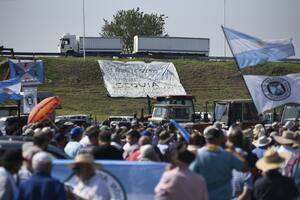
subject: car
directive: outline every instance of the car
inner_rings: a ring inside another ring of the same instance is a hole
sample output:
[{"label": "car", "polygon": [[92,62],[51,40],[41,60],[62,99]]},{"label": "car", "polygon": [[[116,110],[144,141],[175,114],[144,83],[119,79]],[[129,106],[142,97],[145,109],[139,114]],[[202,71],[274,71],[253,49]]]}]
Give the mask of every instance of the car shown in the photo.
[{"label": "car", "polygon": [[[22,145],[27,142],[31,142],[32,141],[32,137],[26,136],[1,136],[0,139],[0,157],[3,153],[3,152],[9,149],[22,149]],[[55,159],[71,159],[71,158],[58,148],[50,144],[49,144],[46,151],[52,155]]]},{"label": "car", "polygon": [[94,121],[90,115],[82,114],[77,114],[75,115],[66,115],[56,116],[55,121],[56,124],[64,124],[66,122],[71,122],[79,126],[86,124],[90,125],[94,123]]},{"label": "car", "polygon": [[23,115],[19,116],[10,116],[0,117],[0,131],[2,135],[18,135],[22,134],[22,127],[27,124],[28,115]]}]

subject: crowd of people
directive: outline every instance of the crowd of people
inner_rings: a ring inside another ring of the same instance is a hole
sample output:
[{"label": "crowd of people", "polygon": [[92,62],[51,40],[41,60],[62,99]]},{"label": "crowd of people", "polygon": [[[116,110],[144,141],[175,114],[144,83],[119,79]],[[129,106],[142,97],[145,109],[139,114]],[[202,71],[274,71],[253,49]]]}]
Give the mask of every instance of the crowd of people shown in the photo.
[{"label": "crowd of people", "polygon": [[[110,199],[110,193],[105,181],[102,176],[98,174],[97,169],[102,167],[94,160],[116,160],[162,162],[168,163],[166,168],[154,190],[156,199],[185,200],[227,200],[231,199],[242,200],[290,200],[298,198],[300,189],[300,132],[298,123],[289,120],[285,125],[275,122],[269,127],[258,124],[251,128],[242,130],[242,123],[233,124],[227,129],[219,121],[205,128],[203,133],[186,126],[190,134],[189,141],[186,141],[179,131],[171,124],[159,125],[140,123],[134,119],[129,126],[121,126],[117,123],[105,121],[99,125],[79,126],[69,122],[64,123],[61,127],[52,127],[42,123],[26,125],[23,129],[23,137],[33,137],[32,142],[24,143],[21,151],[13,149],[7,150],[2,154],[0,172],[0,199],[38,200],[69,199],[87,200],[94,199]],[[69,166],[76,176],[76,184],[71,186],[60,182],[51,176],[53,156],[46,152],[49,144],[56,146],[60,151],[74,160]]]}]

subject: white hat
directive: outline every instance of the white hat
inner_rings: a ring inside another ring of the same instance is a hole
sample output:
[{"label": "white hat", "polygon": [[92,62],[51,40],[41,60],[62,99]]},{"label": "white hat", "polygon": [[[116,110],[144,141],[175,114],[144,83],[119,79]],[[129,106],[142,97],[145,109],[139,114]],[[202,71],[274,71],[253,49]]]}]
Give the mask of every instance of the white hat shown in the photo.
[{"label": "white hat", "polygon": [[40,165],[46,164],[48,163],[52,163],[52,159],[51,155],[43,151],[37,153],[33,156],[32,161],[32,166],[34,170],[38,169]]}]

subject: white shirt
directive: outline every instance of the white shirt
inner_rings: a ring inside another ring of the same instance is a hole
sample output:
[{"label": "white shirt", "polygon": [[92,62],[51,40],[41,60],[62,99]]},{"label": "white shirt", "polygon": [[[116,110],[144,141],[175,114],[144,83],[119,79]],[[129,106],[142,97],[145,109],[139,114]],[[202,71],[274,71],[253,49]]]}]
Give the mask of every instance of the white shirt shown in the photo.
[{"label": "white shirt", "polygon": [[87,135],[86,135],[79,141],[80,145],[81,143],[83,147],[87,147],[87,146],[91,145],[90,141]]},{"label": "white shirt", "polygon": [[84,182],[83,182],[79,179],[77,179],[77,182],[73,189],[73,192],[77,195],[85,199],[90,200],[108,200],[110,199],[110,195],[108,187],[106,184],[105,180],[103,180],[102,176],[96,172],[96,173],[93,177],[88,180]]}]

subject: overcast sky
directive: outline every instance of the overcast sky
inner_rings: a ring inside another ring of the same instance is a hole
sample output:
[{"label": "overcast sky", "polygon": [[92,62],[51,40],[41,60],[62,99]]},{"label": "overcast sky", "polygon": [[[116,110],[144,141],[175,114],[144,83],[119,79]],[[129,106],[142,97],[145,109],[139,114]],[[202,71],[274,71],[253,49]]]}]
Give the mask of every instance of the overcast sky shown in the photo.
[{"label": "overcast sky", "polygon": [[[0,45],[13,48],[17,51],[58,52],[57,46],[59,41],[59,37],[68,32],[77,35],[82,35],[82,0],[0,0]],[[220,25],[223,24],[223,16],[224,0],[85,0],[86,12],[86,36],[97,36],[100,31],[103,24],[103,18],[110,19],[120,9],[129,9],[139,7],[143,12],[152,13],[164,14],[169,17],[166,20],[166,32],[171,36],[194,37],[201,37],[210,38],[210,55],[215,56],[224,56],[223,35]],[[264,39],[293,38],[296,52],[296,57],[300,58],[300,0],[226,0],[226,25],[231,28]]]}]

